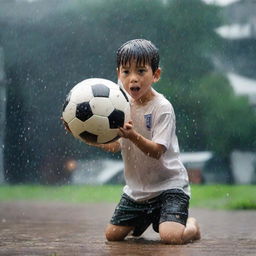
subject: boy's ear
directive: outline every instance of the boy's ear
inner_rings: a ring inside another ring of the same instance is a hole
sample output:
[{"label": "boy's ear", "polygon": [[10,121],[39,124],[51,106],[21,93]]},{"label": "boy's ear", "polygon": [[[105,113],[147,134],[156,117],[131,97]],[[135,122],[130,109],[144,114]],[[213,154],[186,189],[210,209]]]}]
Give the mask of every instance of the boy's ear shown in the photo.
[{"label": "boy's ear", "polygon": [[160,78],[161,74],[161,70],[159,67],[154,73],[153,78],[154,76],[154,82],[158,82]]},{"label": "boy's ear", "polygon": [[119,68],[116,68],[117,76],[119,78],[120,71]]}]

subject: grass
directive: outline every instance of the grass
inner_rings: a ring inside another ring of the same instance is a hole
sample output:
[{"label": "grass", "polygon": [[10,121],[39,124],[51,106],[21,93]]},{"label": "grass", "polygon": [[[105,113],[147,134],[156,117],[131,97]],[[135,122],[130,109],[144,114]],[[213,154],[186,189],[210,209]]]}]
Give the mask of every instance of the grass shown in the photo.
[{"label": "grass", "polygon": [[192,188],[192,193],[191,206],[196,207],[211,208],[220,209],[239,210],[252,209],[256,209],[256,185],[233,185],[235,186],[227,185],[211,185],[205,186],[193,185]]},{"label": "grass", "polygon": [[[19,185],[15,185],[11,186],[3,185],[0,188],[0,201],[34,200],[39,201],[58,201],[75,203],[108,202],[118,203],[122,190],[122,186],[76,186],[72,185],[58,186]],[[193,207],[216,209],[228,209],[232,210],[239,209],[256,209],[256,186],[251,185],[245,186],[212,185],[192,185],[192,197],[190,205]]]},{"label": "grass", "polygon": [[15,185],[13,186],[0,186],[0,201],[21,200],[33,200],[54,201],[58,201],[75,203],[92,202],[117,202],[122,192],[122,186],[75,186],[71,185],[59,186],[51,186],[29,185]]}]

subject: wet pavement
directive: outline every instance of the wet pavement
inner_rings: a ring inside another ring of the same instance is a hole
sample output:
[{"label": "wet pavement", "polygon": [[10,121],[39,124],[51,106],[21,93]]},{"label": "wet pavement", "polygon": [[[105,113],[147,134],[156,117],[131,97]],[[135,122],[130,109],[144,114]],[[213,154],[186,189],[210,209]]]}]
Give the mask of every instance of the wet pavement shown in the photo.
[{"label": "wet pavement", "polygon": [[181,246],[167,245],[161,243],[158,235],[150,228],[145,232],[141,238],[129,238],[122,242],[106,242],[104,235],[104,229],[114,210],[115,204],[76,204],[45,202],[0,202],[0,255],[13,256],[19,255],[48,256],[113,255],[119,256],[124,255],[158,255],[165,256],[169,255],[182,256],[199,256],[203,255],[212,256],[224,256],[256,255],[256,211],[227,211],[196,209],[192,209],[190,215],[197,218],[201,227],[202,239],[196,242]]}]

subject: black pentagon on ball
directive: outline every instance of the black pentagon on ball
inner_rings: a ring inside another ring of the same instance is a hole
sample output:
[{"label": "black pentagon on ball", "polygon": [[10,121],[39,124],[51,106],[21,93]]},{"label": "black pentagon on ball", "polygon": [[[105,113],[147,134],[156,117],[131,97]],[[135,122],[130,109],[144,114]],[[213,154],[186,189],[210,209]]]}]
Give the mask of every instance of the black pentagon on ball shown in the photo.
[{"label": "black pentagon on ball", "polygon": [[85,131],[80,134],[79,135],[81,138],[88,142],[95,143],[97,143],[97,135],[91,133],[86,131]]},{"label": "black pentagon on ball", "polygon": [[114,111],[108,116],[110,128],[112,129],[116,129],[123,126],[125,118],[125,116],[124,112],[116,109],[114,109]]},{"label": "black pentagon on ball", "polygon": [[110,89],[106,86],[102,84],[96,84],[92,86],[92,90],[94,98],[95,97],[109,97]]},{"label": "black pentagon on ball", "polygon": [[92,115],[93,117],[93,115],[89,102],[82,102],[84,103],[77,104],[76,111],[76,116],[79,120],[84,121],[88,120]]},{"label": "black pentagon on ball", "polygon": [[70,91],[66,97],[65,101],[63,105],[63,111],[64,111],[70,100],[71,94],[71,93]]}]

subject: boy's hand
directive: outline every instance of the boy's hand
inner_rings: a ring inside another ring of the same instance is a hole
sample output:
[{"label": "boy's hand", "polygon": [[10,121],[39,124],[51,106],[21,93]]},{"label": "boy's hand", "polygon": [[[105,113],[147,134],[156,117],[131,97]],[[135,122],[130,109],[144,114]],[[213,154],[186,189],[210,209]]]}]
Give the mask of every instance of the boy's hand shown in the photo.
[{"label": "boy's hand", "polygon": [[97,147],[101,147],[99,146],[103,144],[94,143],[89,141],[88,141],[84,139],[82,141],[87,144],[87,145]]},{"label": "boy's hand", "polygon": [[124,126],[119,128],[119,136],[129,139],[132,142],[144,153],[148,156],[157,159],[159,159],[164,152],[166,151],[165,146],[162,145],[154,142],[144,137],[140,134],[133,128],[133,124],[132,121],[128,121],[130,122],[124,124]]},{"label": "boy's hand", "polygon": [[71,130],[69,129],[68,125],[64,120],[62,116],[61,118],[60,118],[63,123],[64,126],[66,131],[70,132],[72,134]]},{"label": "boy's hand", "polygon": [[132,121],[127,122],[129,123],[125,123],[123,127],[119,127],[119,133],[118,133],[120,137],[122,137],[126,138],[131,139],[135,138],[137,133],[136,132],[133,128],[133,124]]}]

